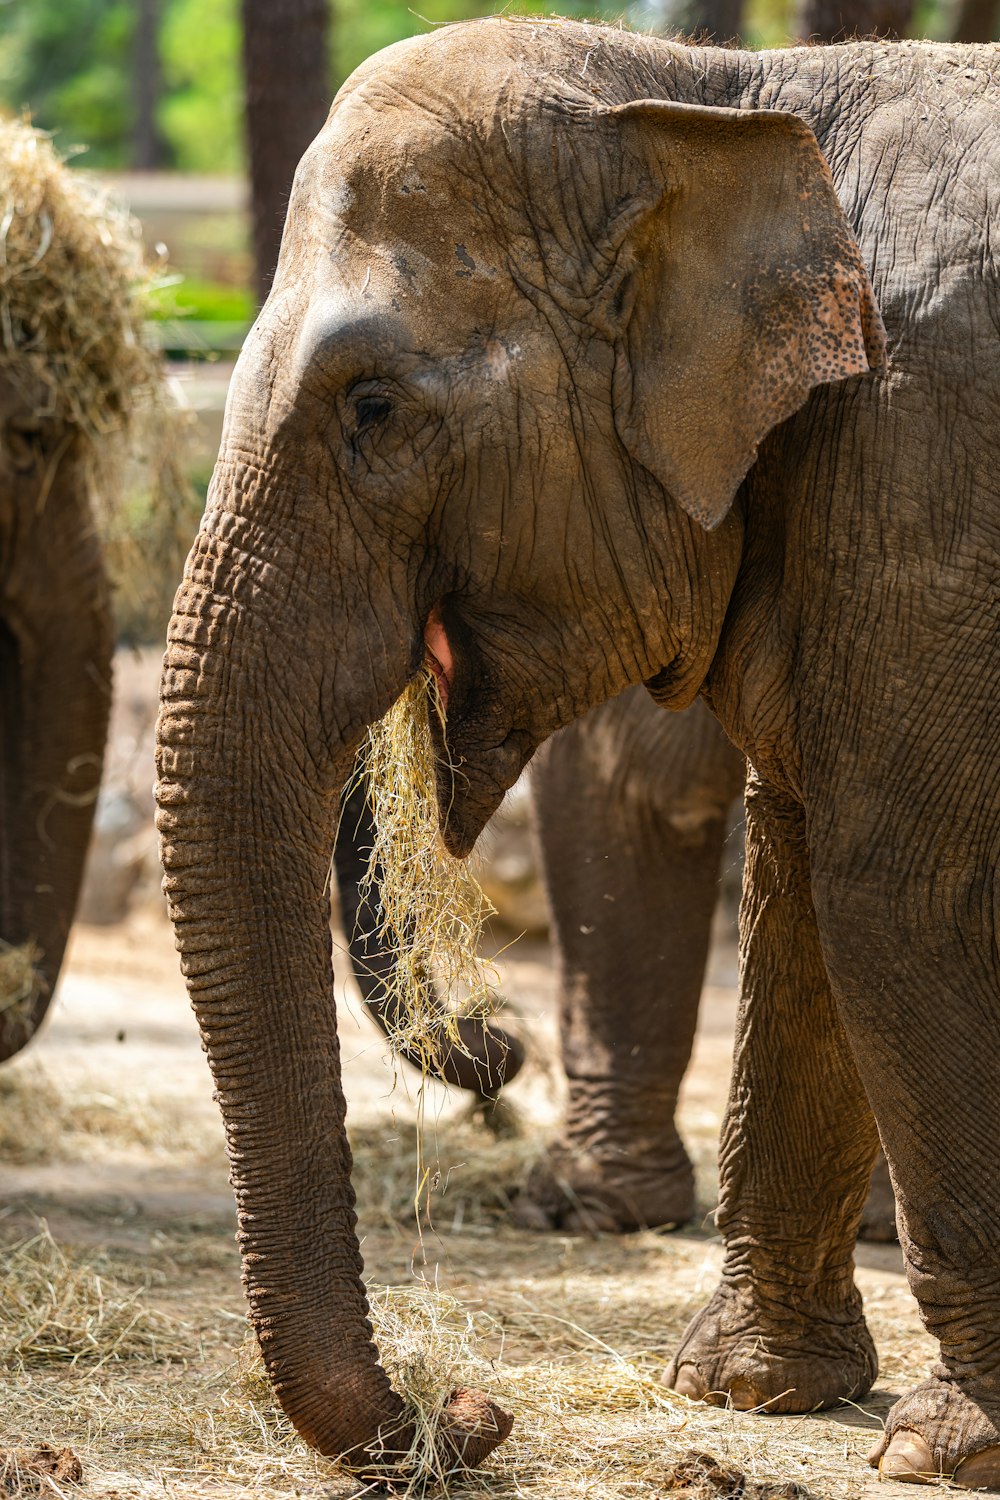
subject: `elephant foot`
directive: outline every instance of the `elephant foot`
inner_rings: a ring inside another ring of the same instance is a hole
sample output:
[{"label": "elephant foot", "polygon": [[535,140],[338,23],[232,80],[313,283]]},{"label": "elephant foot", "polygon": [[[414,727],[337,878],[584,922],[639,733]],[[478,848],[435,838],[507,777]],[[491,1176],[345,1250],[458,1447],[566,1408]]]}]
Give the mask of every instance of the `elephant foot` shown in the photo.
[{"label": "elephant foot", "polygon": [[885,1157],[880,1151],[873,1170],[867,1199],[858,1233],[859,1239],[869,1242],[882,1243],[893,1243],[897,1241],[896,1210],[895,1198]]},{"label": "elephant foot", "polygon": [[557,1230],[571,1234],[626,1233],[646,1228],[662,1230],[677,1228],[695,1215],[694,1170],[678,1137],[665,1154],[653,1162],[629,1160],[626,1151],[612,1161],[596,1158],[563,1142],[552,1147],[546,1157],[533,1168],[525,1187],[512,1205],[510,1218],[519,1227],[542,1232]]},{"label": "elephant foot", "polygon": [[900,1482],[929,1483],[944,1480],[971,1490],[1000,1490],[1000,1400],[993,1398],[980,1400],[966,1392],[956,1381],[936,1375],[916,1388],[893,1406],[883,1433],[868,1459],[882,1477]]},{"label": "elephant foot", "polygon": [[848,1298],[790,1309],[785,1296],[766,1310],[747,1283],[724,1283],[686,1331],[681,1345],[664,1378],[668,1386],[690,1399],[744,1411],[791,1414],[804,1413],[834,1405],[841,1400],[858,1399],[869,1391],[877,1374],[877,1355],[861,1310],[860,1298],[852,1287]]}]

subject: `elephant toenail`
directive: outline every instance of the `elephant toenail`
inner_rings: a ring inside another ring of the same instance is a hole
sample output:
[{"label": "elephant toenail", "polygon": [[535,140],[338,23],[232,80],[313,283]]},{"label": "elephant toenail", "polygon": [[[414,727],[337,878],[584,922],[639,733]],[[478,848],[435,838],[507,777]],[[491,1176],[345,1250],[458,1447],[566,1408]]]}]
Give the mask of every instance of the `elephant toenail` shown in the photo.
[{"label": "elephant toenail", "polygon": [[736,1411],[751,1411],[765,1406],[765,1400],[755,1386],[744,1380],[737,1378],[731,1381],[728,1388],[729,1403]]},{"label": "elephant toenail", "polygon": [[958,1466],[953,1477],[953,1483],[968,1489],[980,1489],[995,1490],[1000,1489],[1000,1447],[993,1445],[963,1460]]},{"label": "elephant toenail", "polygon": [[707,1391],[706,1382],[696,1368],[690,1364],[683,1364],[677,1371],[671,1383],[674,1391],[692,1401],[700,1401],[704,1399]]},{"label": "elephant toenail", "polygon": [[921,1434],[908,1430],[899,1430],[891,1439],[878,1464],[879,1473],[882,1478],[895,1480],[899,1482],[930,1483],[938,1481],[941,1477],[940,1469],[934,1460],[929,1446]]}]

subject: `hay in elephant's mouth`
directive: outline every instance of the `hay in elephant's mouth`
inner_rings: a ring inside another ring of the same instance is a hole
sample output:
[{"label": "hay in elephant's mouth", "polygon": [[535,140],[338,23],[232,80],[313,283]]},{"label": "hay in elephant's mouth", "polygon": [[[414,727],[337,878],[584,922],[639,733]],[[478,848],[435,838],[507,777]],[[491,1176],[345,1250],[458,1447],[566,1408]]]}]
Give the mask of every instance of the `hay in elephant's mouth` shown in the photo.
[{"label": "hay in elephant's mouth", "polygon": [[496,911],[478,884],[470,861],[453,858],[445,849],[439,829],[436,787],[437,757],[427,716],[442,713],[435,676],[424,669],[408,686],[384,718],[371,728],[363,758],[376,835],[361,893],[381,909],[380,941],[398,956],[394,971],[386,985],[387,1013],[397,1018],[390,1040],[395,1048],[421,1058],[425,1074],[438,1072],[442,1047],[466,1051],[456,1022],[462,1016],[486,1017],[497,1010],[496,975],[479,958],[479,945],[485,921]]}]

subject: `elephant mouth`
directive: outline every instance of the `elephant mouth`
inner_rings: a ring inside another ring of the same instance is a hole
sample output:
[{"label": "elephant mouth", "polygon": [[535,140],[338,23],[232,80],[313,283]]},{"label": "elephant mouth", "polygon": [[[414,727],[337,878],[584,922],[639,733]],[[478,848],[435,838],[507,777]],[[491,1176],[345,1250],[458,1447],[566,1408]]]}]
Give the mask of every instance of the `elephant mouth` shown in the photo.
[{"label": "elephant mouth", "polygon": [[454,659],[442,616],[441,605],[437,603],[431,611],[424,629],[425,664],[431,671],[436,681],[442,710],[446,713],[454,667]]},{"label": "elephant mouth", "polygon": [[512,726],[503,713],[500,686],[473,634],[447,600],[433,607],[424,629],[424,663],[436,679],[442,713],[430,715],[430,728],[437,759],[436,783],[441,834],[447,850],[457,858],[467,857],[483,829],[533,754],[536,744],[528,731]]}]

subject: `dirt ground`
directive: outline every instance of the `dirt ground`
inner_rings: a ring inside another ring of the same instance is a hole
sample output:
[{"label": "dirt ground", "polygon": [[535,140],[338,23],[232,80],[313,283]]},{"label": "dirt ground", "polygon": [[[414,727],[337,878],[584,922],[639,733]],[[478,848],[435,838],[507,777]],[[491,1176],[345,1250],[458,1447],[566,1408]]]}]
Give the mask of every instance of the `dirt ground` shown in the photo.
[{"label": "dirt ground", "polygon": [[[0,1392],[7,1443],[71,1445],[83,1461],[84,1485],[59,1491],[99,1497],[288,1495],[339,1497],[359,1493],[357,1485],[306,1452],[275,1418],[259,1379],[238,1369],[245,1324],[220,1128],[207,1071],[163,916],[150,905],[115,928],[77,927],[54,1014],[36,1043],[0,1075],[0,1243],[9,1247],[39,1234],[43,1220],[66,1265],[98,1278],[95,1346],[45,1353],[43,1336],[6,1354]],[[485,1344],[502,1330],[494,1371],[518,1426],[487,1472],[459,1492],[473,1496],[659,1497],[667,1493],[664,1468],[687,1448],[711,1451],[758,1478],[797,1481],[823,1500],[845,1500],[877,1493],[863,1458],[893,1397],[924,1374],[931,1359],[894,1247],[859,1247],[859,1277],[883,1362],[878,1388],[862,1407],[797,1418],[754,1417],[696,1407],[663,1392],[657,1380],[676,1336],[714,1283],[721,1252],[710,1221],[715,1141],[727,1084],[735,1007],[735,954],[726,940],[715,948],[693,1067],[683,1092],[682,1128],[697,1157],[705,1218],[682,1233],[593,1240],[519,1233],[502,1221],[505,1170],[514,1174],[558,1114],[558,1081],[545,1062],[554,1046],[554,975],[546,944],[518,942],[498,960],[509,1006],[530,1038],[536,1061],[511,1090],[530,1144],[494,1144],[481,1126],[461,1123],[462,1105],[432,1085],[426,1109],[429,1158],[448,1180],[422,1242],[405,1204],[413,1177],[414,1079],[395,1076],[383,1043],[338,969],[350,1123],[358,1143],[364,1254],[371,1281],[457,1299],[448,1316],[488,1316]],[[97,1324],[117,1298],[138,1321],[130,1335],[112,1348]],[[20,1298],[17,1258],[0,1278],[0,1308],[8,1321]],[[37,1317],[43,1327],[64,1294],[60,1283]],[[496,1202],[483,1202],[482,1179],[496,1182]],[[879,1485],[882,1498],[908,1489]]]}]

